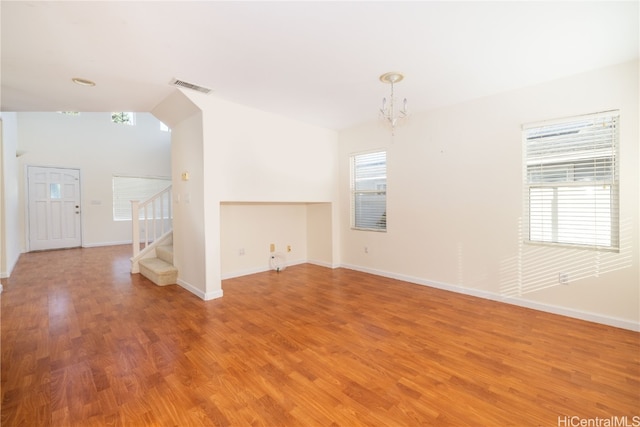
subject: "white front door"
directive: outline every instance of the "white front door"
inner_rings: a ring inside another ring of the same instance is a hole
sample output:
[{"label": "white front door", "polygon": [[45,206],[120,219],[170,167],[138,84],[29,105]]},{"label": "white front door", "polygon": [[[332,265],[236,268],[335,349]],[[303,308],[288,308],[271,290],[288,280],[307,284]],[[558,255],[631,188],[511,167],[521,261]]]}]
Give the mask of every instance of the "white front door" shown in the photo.
[{"label": "white front door", "polygon": [[75,247],[81,246],[80,177],[80,171],[76,169],[70,169],[29,166],[28,170],[29,242],[31,251]]}]

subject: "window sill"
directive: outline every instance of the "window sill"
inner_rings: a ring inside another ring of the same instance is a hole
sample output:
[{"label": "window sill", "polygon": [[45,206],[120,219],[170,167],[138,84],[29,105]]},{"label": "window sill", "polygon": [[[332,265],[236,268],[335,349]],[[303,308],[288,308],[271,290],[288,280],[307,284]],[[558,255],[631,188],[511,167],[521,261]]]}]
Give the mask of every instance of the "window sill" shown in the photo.
[{"label": "window sill", "polygon": [[540,241],[533,241],[526,239],[522,242],[528,245],[546,247],[561,248],[583,250],[587,250],[603,252],[608,252],[619,253],[620,251],[618,247],[609,247],[589,245],[574,244],[562,243],[544,242]]}]

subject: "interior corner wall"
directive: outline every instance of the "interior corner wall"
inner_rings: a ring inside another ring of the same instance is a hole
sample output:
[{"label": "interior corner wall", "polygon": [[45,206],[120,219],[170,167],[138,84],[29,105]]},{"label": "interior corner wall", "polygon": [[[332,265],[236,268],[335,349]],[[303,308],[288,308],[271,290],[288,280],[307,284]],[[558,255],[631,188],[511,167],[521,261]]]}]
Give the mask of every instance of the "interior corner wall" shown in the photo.
[{"label": "interior corner wall", "polygon": [[[270,258],[274,253],[286,260],[287,266],[307,262],[307,205],[303,203],[222,203],[220,207],[221,253],[221,270],[222,278],[226,278],[244,275],[271,269]],[[271,252],[270,244],[273,244],[273,252]]]},{"label": "interior corner wall", "polygon": [[331,268],[339,267],[338,254],[334,254],[338,246],[334,244],[338,238],[334,233],[334,217],[333,219],[334,204],[328,203],[314,203],[307,205],[307,256],[308,262],[319,265],[325,266]]},{"label": "interior corner wall", "polygon": [[[333,261],[333,244],[332,203],[317,203],[223,202],[220,207],[221,251],[221,274],[224,279],[260,272],[271,269],[270,258],[275,254],[289,266],[307,262],[331,268],[338,267]],[[275,245],[272,253],[270,244]]]},{"label": "interior corner wall", "polygon": [[0,193],[1,197],[0,204],[2,211],[0,215],[0,223],[2,228],[0,232],[0,278],[9,277],[21,254],[21,223],[20,219],[17,148],[17,114],[10,112],[3,112],[0,118],[1,122],[0,130],[1,134],[0,139],[0,156],[1,162]]},{"label": "interior corner wall", "polygon": [[222,295],[219,283],[217,289],[210,290],[207,281],[207,262],[204,205],[205,194],[204,189],[205,176],[203,158],[203,118],[201,109],[186,96],[182,90],[176,89],[152,109],[152,114],[171,127],[171,154],[173,213],[173,236],[174,264],[178,270],[178,284],[204,300],[211,299]]},{"label": "interior corner wall", "polygon": [[81,175],[82,243],[84,247],[131,243],[131,221],[114,221],[113,216],[113,200],[112,179],[113,175],[169,177],[171,173],[170,133],[160,130],[160,122],[149,113],[136,113],[136,126],[112,123],[110,112],[83,112],[75,116],[51,112],[29,113],[18,113],[18,148],[23,154],[19,160],[18,176],[20,187],[21,246],[26,250],[27,244],[25,219],[27,215],[26,210],[27,191],[25,179],[27,166],[41,166],[79,169]]},{"label": "interior corner wall", "polygon": [[[423,284],[505,301],[637,330],[640,324],[640,204],[640,186],[638,60],[581,74],[412,116],[407,123],[397,128],[395,141],[391,142],[389,131],[374,122],[340,132],[340,165],[342,261],[345,266]],[[523,243],[522,124],[603,111],[620,109],[620,206],[621,248],[619,253],[529,245]],[[380,148],[388,149],[387,218],[388,231],[384,233],[351,230],[349,226],[349,157],[352,153]],[[558,272],[569,273],[569,286],[558,284]]]},{"label": "interior corner wall", "polygon": [[[172,138],[171,142],[172,164],[174,230],[173,234],[174,262],[179,272],[178,283],[203,299],[211,299],[213,290],[209,288],[206,276],[206,266],[207,260],[204,206],[206,196],[204,190],[203,136],[202,113],[198,111],[180,121],[172,127]],[[182,173],[188,173],[188,180],[182,180]]]},{"label": "interior corner wall", "polygon": [[[310,203],[336,203],[337,193],[337,132],[223,100],[216,97],[189,92],[188,97],[203,111],[205,222],[205,229],[207,289],[216,292],[223,276],[221,260],[228,264],[234,264],[221,251],[238,252],[238,245],[246,246],[243,263],[228,268],[243,271],[264,268],[264,258],[258,257],[255,262],[249,263],[250,258],[246,252],[249,248],[263,248],[270,243],[292,244],[297,257],[302,257],[308,248],[303,236],[307,229],[284,236],[266,236],[262,234],[254,239],[232,244],[230,248],[222,247],[224,237],[229,235],[221,233],[221,229],[233,224],[220,223],[227,217],[224,210],[241,208],[243,215],[250,216],[262,211],[275,216],[284,207],[279,205],[289,205],[287,215],[298,218],[298,205]],[[287,243],[287,239],[302,242],[299,244]],[[255,210],[250,215],[246,210]]]}]

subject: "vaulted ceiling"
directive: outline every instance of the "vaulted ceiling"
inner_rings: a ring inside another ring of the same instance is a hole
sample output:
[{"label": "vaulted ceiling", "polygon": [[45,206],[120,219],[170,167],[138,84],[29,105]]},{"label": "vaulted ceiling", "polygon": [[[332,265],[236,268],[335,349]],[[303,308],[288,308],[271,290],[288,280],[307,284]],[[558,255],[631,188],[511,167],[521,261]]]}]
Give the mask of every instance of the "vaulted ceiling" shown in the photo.
[{"label": "vaulted ceiling", "polygon": [[[319,2],[151,1],[1,1],[0,6],[1,20],[1,111],[150,111],[175,88],[168,83],[175,78],[213,89],[211,95],[328,128],[339,129],[376,118],[380,100],[390,89],[377,78],[387,71],[402,71],[406,79],[395,86],[396,94],[409,99],[409,108],[414,111],[428,110],[639,58],[639,3],[635,1],[570,2],[538,1],[531,2],[439,1],[405,2],[387,1]],[[93,80],[96,87],[82,87],[71,82],[73,76]]]}]

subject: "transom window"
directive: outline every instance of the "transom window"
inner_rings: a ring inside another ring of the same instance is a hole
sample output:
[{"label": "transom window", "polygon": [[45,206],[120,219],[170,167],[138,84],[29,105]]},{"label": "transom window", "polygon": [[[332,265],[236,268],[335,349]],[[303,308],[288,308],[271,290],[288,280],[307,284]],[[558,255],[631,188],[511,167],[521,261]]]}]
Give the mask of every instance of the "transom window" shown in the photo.
[{"label": "transom window", "polygon": [[132,125],[135,125],[135,114],[132,112],[112,112],[111,115],[111,119],[113,123]]}]

